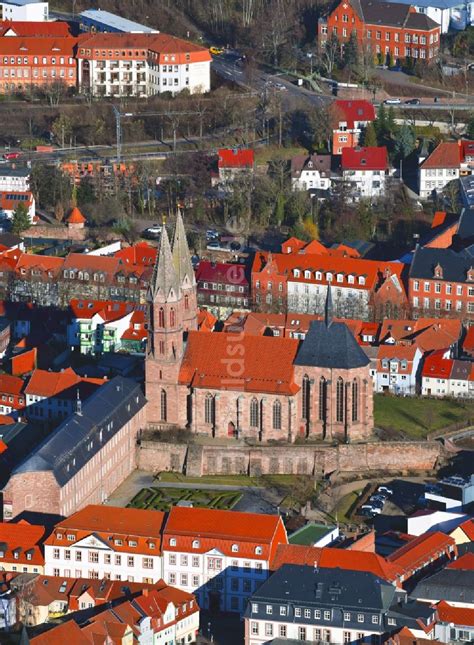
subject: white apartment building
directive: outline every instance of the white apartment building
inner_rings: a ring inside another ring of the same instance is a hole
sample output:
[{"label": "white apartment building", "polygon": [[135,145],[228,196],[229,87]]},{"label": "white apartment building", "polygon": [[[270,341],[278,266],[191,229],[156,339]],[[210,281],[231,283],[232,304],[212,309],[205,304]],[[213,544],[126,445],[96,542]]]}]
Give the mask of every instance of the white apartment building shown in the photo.
[{"label": "white apartment building", "polygon": [[291,165],[291,174],[292,190],[296,191],[300,190],[305,191],[329,191],[331,184],[331,155],[322,155],[314,154],[309,156],[301,155],[292,158]]},{"label": "white apartment building", "polygon": [[207,49],[187,41],[164,34],[97,33],[80,36],[77,50],[78,72],[78,84],[81,91],[96,96],[131,96],[146,97],[165,92],[178,93],[184,90],[194,93],[202,93],[210,91],[210,70],[211,56]]},{"label": "white apartment building", "polygon": [[34,0],[9,0],[7,1],[0,2],[0,20],[35,22],[49,21],[49,2],[42,2]]},{"label": "white apartment building", "polygon": [[130,328],[132,317],[134,313],[134,306],[128,303],[105,301],[95,301],[73,300],[70,304],[72,318],[67,328],[67,344],[72,349],[76,349],[83,354],[93,354],[116,351],[120,348],[122,335]]},{"label": "white apartment building", "polygon": [[108,506],[96,506],[92,505],[84,508],[58,524],[45,542],[45,574],[66,577],[120,580],[135,582],[154,583],[163,578],[163,563],[161,553],[161,530],[165,514],[155,511],[124,508],[118,509]]},{"label": "white apartment building", "polygon": [[408,396],[416,394],[417,388],[417,375],[422,353],[418,347],[414,345],[407,346],[387,344],[388,345],[379,345],[377,359],[377,369],[375,381],[375,392],[390,392],[394,394]]},{"label": "white apartment building", "polygon": [[[353,275],[348,277],[353,279],[353,286],[339,285],[332,281],[333,288],[332,293],[334,309],[336,317],[355,318],[366,318],[369,314],[370,287],[366,286],[366,277]],[[319,284],[312,282],[304,283],[300,281],[293,280],[289,277],[287,283],[287,292],[288,310],[295,313],[318,314],[323,314],[327,288],[326,284]],[[299,274],[294,277],[299,278]]]},{"label": "white apartment building", "polygon": [[208,509],[172,507],[163,534],[162,550],[165,582],[196,595],[200,608],[243,613],[247,600],[269,576],[270,561],[277,544],[287,542],[287,535],[281,519],[277,516],[220,511]]},{"label": "white apartment building", "polygon": [[0,193],[6,192],[25,193],[30,191],[30,169],[25,167],[10,166],[6,165],[4,166],[0,165]]},{"label": "white apartment building", "polygon": [[384,195],[386,186],[386,179],[389,173],[388,159],[386,147],[358,147],[354,148],[343,148],[341,160],[342,178],[351,188],[351,195],[353,200],[357,201],[362,198],[372,199]]},{"label": "white apartment building", "polygon": [[468,141],[460,141],[456,142],[442,142],[426,157],[420,157],[420,163],[418,171],[419,187],[419,194],[421,199],[427,199],[436,193],[440,192],[452,181],[458,179],[463,174],[470,174],[471,168],[472,151]]}]

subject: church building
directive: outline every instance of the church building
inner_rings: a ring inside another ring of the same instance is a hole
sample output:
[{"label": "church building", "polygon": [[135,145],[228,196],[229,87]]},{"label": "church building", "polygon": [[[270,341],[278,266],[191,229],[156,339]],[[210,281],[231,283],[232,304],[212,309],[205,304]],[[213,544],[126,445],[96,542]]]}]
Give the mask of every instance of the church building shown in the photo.
[{"label": "church building", "polygon": [[373,398],[368,359],[345,323],[334,321],[330,286],[327,293],[324,320],[313,321],[304,340],[233,333],[197,331],[197,310],[196,283],[182,219],[179,213],[172,248],[164,226],[149,296],[150,311],[150,329],[146,363],[147,422],[149,426],[163,429],[188,428],[194,433],[217,437],[251,438],[256,441],[278,440],[292,442],[298,437],[328,440],[354,441],[369,438],[373,429]]}]

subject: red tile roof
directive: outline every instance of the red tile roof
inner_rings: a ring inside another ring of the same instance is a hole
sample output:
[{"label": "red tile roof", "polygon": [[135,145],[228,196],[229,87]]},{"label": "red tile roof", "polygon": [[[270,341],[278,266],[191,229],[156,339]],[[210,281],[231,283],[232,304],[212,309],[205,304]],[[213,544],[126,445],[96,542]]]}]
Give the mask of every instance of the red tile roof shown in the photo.
[{"label": "red tile roof", "polygon": [[[200,553],[204,553],[213,547],[229,556],[242,557],[251,557],[255,559],[270,560],[278,544],[287,543],[287,535],[280,517],[276,515],[259,514],[201,508],[188,508],[173,506],[170,511],[163,533],[163,549],[170,551],[186,551]],[[199,540],[199,546],[193,548],[192,544],[195,539]],[[176,547],[169,544],[172,537],[176,539]],[[238,551],[232,551],[232,544],[238,544]],[[255,550],[259,545],[262,549],[261,554]]]},{"label": "red tile roof", "polygon": [[157,256],[157,248],[145,242],[140,242],[132,246],[122,249],[114,254],[117,257],[121,259],[124,264],[135,266],[137,265],[142,266],[154,266]]},{"label": "red tile roof", "polygon": [[470,140],[462,140],[460,141],[461,147],[461,156],[463,161],[466,161],[466,156],[470,159],[474,159],[474,141]]},{"label": "red tile roof", "polygon": [[298,545],[278,545],[275,556],[271,563],[271,569],[276,570],[284,564],[297,564],[325,568],[336,568],[359,571],[368,572],[391,582],[397,582],[401,574],[400,569],[376,553],[369,552],[339,549],[328,547],[322,548]]},{"label": "red tile roof", "polygon": [[197,323],[199,331],[204,332],[210,332],[214,329],[217,319],[212,313],[207,310],[203,309],[198,309]]},{"label": "red tile roof", "polygon": [[218,168],[252,168],[254,164],[254,151],[251,149],[218,149]]},{"label": "red tile roof", "polygon": [[420,168],[424,169],[443,168],[459,168],[461,159],[461,146],[456,142],[441,142],[425,160],[421,163]]},{"label": "red tile roof", "polygon": [[69,214],[66,219],[66,222],[72,224],[84,224],[86,221],[86,219],[79,209],[80,208],[74,207]]},{"label": "red tile roof", "polygon": [[19,256],[16,265],[16,271],[22,275],[26,275],[29,271],[36,270],[40,271],[43,273],[51,273],[51,277],[56,277],[59,272],[65,263],[65,259],[52,256],[37,255],[19,252]]},{"label": "red tile roof", "polygon": [[63,56],[67,58],[74,57],[74,48],[76,43],[76,39],[72,37],[62,37],[58,36],[50,37],[45,36],[40,38],[34,37],[6,37],[0,38],[0,56],[8,55],[37,56]]},{"label": "red tile roof", "polygon": [[104,383],[104,379],[94,378],[88,378],[79,376],[73,369],[69,367],[60,372],[52,372],[47,370],[37,369],[34,370],[25,389],[26,394],[41,396],[47,398],[60,395],[73,387],[83,383],[100,386]]},{"label": "red tile roof", "polygon": [[21,375],[26,374],[33,371],[37,364],[37,349],[38,348],[34,347],[30,350],[28,350],[20,354],[14,355],[11,360],[11,368],[12,374],[17,375]]},{"label": "red tile roof", "polygon": [[403,569],[407,572],[415,572],[416,570],[426,566],[433,560],[438,559],[440,553],[446,554],[453,547],[453,558],[456,552],[455,542],[453,538],[438,531],[423,534],[411,540],[391,554],[387,559],[391,563]]},{"label": "red tile roof", "polygon": [[57,21],[30,22],[24,21],[17,21],[5,20],[0,22],[0,37],[6,36],[10,37],[15,35],[19,37],[26,37],[30,36],[35,38],[42,37],[66,37],[70,36],[69,26],[67,22]]},{"label": "red tile roof", "polygon": [[463,555],[455,560],[449,563],[446,567],[448,569],[473,570],[474,570],[474,553],[468,552]]},{"label": "red tile roof", "polygon": [[[37,636],[30,637],[29,642],[33,645],[91,645],[92,641],[84,634],[78,624],[74,620],[70,620],[60,624]],[[97,641],[94,645],[100,645]]]},{"label": "red tile roof", "polygon": [[[110,535],[137,538],[138,546],[134,547],[138,553],[144,553],[159,556],[161,541],[160,537],[165,514],[157,511],[128,508],[118,508],[111,506],[89,505],[60,522],[56,525],[54,530],[45,543],[51,545],[63,544],[64,540],[57,537],[58,533],[75,534],[76,542],[93,533],[108,537]],[[125,544],[121,546],[108,541],[113,549],[119,551],[130,551],[130,547]],[[148,547],[150,542],[154,543],[155,548]]]},{"label": "red tile roof", "polygon": [[[354,129],[354,122],[369,121],[375,121],[375,110],[373,104],[365,100],[337,100],[335,102],[336,108],[340,110],[345,118],[348,129]],[[337,120],[341,121],[344,119],[340,118]]]},{"label": "red tile roof", "polygon": [[471,353],[474,353],[474,326],[472,326],[467,329],[466,335],[463,342],[463,347],[464,351]]},{"label": "red tile roof", "polygon": [[101,317],[104,322],[110,322],[121,319],[139,309],[143,314],[143,305],[138,305],[135,303],[131,303],[114,301],[94,300],[72,299],[70,302],[70,308],[74,317],[78,319],[90,319],[97,315]]},{"label": "red tile roof", "polygon": [[437,609],[439,621],[447,623],[453,623],[458,626],[465,626],[474,627],[474,608],[461,607],[449,605],[446,601],[440,601],[437,606]]},{"label": "red tile roof", "polygon": [[15,395],[21,394],[24,384],[24,380],[16,376],[12,376],[7,374],[0,374],[0,393]]},{"label": "red tile roof", "polygon": [[248,287],[248,280],[246,276],[246,270],[245,266],[241,264],[217,262],[212,262],[205,260],[201,260],[196,271],[196,280],[202,282],[202,281],[226,283],[235,285]]},{"label": "red tile roof", "polygon": [[[293,364],[298,348],[298,341],[293,339],[254,336],[229,333],[214,333],[208,334],[192,331],[189,332],[187,345],[179,376],[179,383],[200,388],[223,390],[231,390],[236,389],[248,392],[264,392],[278,394],[295,394],[300,388],[295,382]],[[240,358],[238,364],[230,357],[236,356],[235,351],[237,343],[241,349],[238,354]]]},{"label": "red tile roof", "polygon": [[[101,58],[101,49],[114,48],[124,50],[146,49],[160,54],[175,54],[175,59],[172,63],[181,64],[200,62],[210,62],[212,58],[208,49],[186,40],[164,33],[147,33],[143,34],[125,33],[98,33],[94,34],[80,34],[78,41],[78,50],[77,57],[90,59]],[[83,53],[81,48],[85,48],[92,50],[91,54]],[[143,58],[140,53],[136,58]]]},{"label": "red tile roof", "polygon": [[474,519],[468,519],[457,528],[461,528],[470,541],[474,542]]},{"label": "red tile roof", "polygon": [[386,147],[360,147],[356,148],[343,148],[342,153],[341,164],[342,170],[379,170],[384,171],[388,169],[388,157]]},{"label": "red tile roof", "polygon": [[431,224],[431,228],[435,228],[444,224],[447,215],[447,211],[436,211],[434,214],[433,219]]},{"label": "red tile roof", "polygon": [[386,319],[383,321],[380,335],[381,342],[384,343],[389,339],[393,339],[395,343],[408,344],[414,344],[418,346],[422,352],[444,349],[454,343],[459,339],[462,329],[462,321],[458,319],[448,319],[421,318],[417,320],[398,320]]},{"label": "red tile roof", "polygon": [[446,379],[450,378],[454,363],[453,359],[444,357],[446,350],[438,350],[429,355],[425,358],[422,370],[422,376],[425,377]]},{"label": "red tile roof", "polygon": [[[44,557],[42,551],[41,543],[45,533],[45,527],[40,525],[33,525],[23,521],[17,523],[7,522],[0,523],[0,552],[4,552],[3,557],[0,557],[0,567],[3,562],[44,566]],[[14,558],[14,554],[18,549],[18,558]],[[27,555],[31,556],[29,559]]]},{"label": "red tile roof", "polygon": [[[16,209],[19,203],[24,204],[28,209],[32,204],[33,200],[33,196],[31,192],[22,192],[9,191],[5,192],[0,192],[0,208],[7,211]],[[25,201],[23,198],[25,195],[27,198]]]}]

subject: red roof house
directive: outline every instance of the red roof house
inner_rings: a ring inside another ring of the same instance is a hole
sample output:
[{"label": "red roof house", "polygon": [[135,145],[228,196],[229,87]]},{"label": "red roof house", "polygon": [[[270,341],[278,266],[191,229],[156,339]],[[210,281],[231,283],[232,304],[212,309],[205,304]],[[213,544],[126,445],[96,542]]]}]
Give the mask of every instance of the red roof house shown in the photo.
[{"label": "red roof house", "polygon": [[351,170],[366,171],[372,170],[384,172],[388,170],[388,158],[386,146],[374,147],[344,148],[342,152],[341,165],[343,172]]}]

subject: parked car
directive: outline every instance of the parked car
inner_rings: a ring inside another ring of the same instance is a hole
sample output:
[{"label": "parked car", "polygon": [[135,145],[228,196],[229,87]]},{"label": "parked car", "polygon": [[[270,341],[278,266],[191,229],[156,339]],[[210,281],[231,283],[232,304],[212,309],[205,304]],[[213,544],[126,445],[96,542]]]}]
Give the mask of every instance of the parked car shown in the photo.
[{"label": "parked car", "polygon": [[388,98],[390,99],[386,99],[382,102],[385,104],[390,105],[400,104],[401,103],[401,99],[399,98]]},{"label": "parked car", "polygon": [[434,102],[437,103],[441,101],[440,97],[434,97]]},{"label": "parked car", "polygon": [[280,83],[277,82],[275,85],[277,89],[279,89],[281,91],[287,91],[287,87],[284,84]]},{"label": "parked car", "polygon": [[162,226],[156,225],[155,226],[149,227],[143,231],[142,236],[148,239],[157,239],[160,237],[162,230]]},{"label": "parked car", "polygon": [[215,241],[211,241],[207,244],[207,248],[210,249],[216,249],[220,248],[220,246],[219,242]]},{"label": "parked car", "polygon": [[21,155],[21,153],[19,152],[8,152],[3,155],[3,158],[6,160],[14,160],[18,159]]},{"label": "parked car", "polygon": [[206,238],[209,239],[214,239],[219,237],[219,234],[217,230],[215,229],[208,229],[206,232]]},{"label": "parked car", "polygon": [[371,504],[365,504],[361,506],[361,511],[365,510],[369,510],[374,514],[380,514],[382,511],[382,509],[375,506]]},{"label": "parked car", "polygon": [[393,490],[383,485],[378,487],[377,491],[381,493],[385,494],[389,496],[393,495]]},{"label": "parked car", "polygon": [[419,105],[420,103],[420,99],[416,98],[412,98],[405,101],[405,104],[410,105]]},{"label": "parked car", "polygon": [[384,501],[383,500],[375,499],[372,496],[369,500],[369,501],[373,508],[383,509],[384,505]]}]

